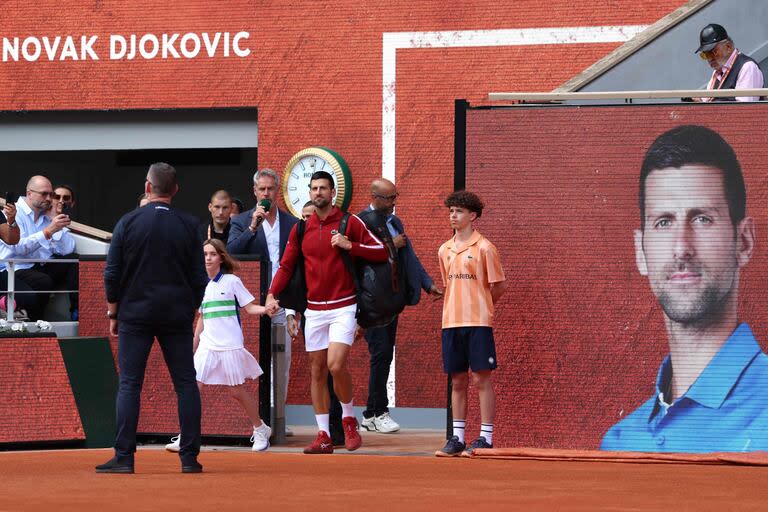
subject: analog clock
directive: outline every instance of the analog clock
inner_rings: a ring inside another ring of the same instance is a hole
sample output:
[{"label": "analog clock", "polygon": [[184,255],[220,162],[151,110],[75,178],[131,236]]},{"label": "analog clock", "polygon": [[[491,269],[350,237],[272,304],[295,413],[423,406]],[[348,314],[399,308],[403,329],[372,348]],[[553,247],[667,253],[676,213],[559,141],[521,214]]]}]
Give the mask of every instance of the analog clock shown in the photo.
[{"label": "analog clock", "polygon": [[345,212],[349,205],[352,193],[352,180],[348,166],[344,159],[336,152],[324,147],[309,147],[298,152],[290,159],[285,168],[283,176],[282,193],[285,204],[290,213],[301,219],[301,211],[304,205],[309,199],[309,186],[310,178],[314,172],[321,171],[329,172],[334,178],[336,192],[335,205]]}]

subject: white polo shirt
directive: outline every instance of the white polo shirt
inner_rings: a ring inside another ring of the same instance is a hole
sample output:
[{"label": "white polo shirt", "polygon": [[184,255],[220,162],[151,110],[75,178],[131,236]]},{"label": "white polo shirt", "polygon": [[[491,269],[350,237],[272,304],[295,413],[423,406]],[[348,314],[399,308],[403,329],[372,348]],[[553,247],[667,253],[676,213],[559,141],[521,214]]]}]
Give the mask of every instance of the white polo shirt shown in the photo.
[{"label": "white polo shirt", "polygon": [[254,296],[245,288],[241,280],[233,274],[224,274],[220,273],[208,283],[200,310],[203,320],[203,330],[200,336],[201,342],[205,342],[208,348],[212,350],[230,350],[242,348],[244,344],[243,335],[239,317],[239,309],[255,300]]}]

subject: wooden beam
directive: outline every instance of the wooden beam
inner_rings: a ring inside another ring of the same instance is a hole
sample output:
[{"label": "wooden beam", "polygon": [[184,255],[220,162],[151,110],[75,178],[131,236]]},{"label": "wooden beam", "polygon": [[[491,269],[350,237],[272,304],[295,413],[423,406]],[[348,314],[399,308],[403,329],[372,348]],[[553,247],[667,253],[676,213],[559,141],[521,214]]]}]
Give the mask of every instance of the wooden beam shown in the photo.
[{"label": "wooden beam", "polygon": [[[105,242],[110,242],[113,233],[103,230],[87,225],[78,222],[72,221],[69,227],[70,230],[74,233],[90,237]],[[4,198],[0,197],[0,208],[4,207],[6,202]]]},{"label": "wooden beam", "polygon": [[691,0],[671,13],[665,16],[642,32],[557,88],[552,92],[567,92],[580,90],[615,66],[629,57],[657,38],[706,6],[715,0]]}]

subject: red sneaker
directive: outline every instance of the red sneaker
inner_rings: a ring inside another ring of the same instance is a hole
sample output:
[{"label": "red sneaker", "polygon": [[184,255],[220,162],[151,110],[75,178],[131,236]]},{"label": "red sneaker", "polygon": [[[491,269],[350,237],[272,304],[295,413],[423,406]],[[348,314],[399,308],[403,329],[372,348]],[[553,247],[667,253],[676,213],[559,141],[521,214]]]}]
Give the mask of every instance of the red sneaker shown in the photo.
[{"label": "red sneaker", "polygon": [[354,417],[344,417],[342,420],[342,424],[345,436],[345,446],[348,451],[353,451],[359,448],[362,444],[362,439],[358,432],[359,426],[357,419]]},{"label": "red sneaker", "polygon": [[304,449],[303,452],[305,454],[332,454],[334,450],[332,440],[325,431],[319,431],[317,436],[313,443]]}]

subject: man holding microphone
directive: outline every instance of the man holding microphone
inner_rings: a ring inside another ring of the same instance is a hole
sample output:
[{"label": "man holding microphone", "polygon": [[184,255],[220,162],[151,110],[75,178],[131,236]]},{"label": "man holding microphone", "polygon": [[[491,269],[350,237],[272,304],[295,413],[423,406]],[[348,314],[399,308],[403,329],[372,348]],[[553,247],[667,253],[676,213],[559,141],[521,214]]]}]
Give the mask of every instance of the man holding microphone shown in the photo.
[{"label": "man holding microphone", "polygon": [[[280,184],[280,177],[274,170],[265,168],[256,172],[253,177],[253,191],[257,202],[256,206],[232,219],[227,248],[232,255],[244,254],[257,255],[261,261],[269,261],[271,265],[270,283],[276,274],[292,228],[299,220],[288,213],[278,208],[276,202]],[[282,330],[285,334],[284,344],[285,348],[285,376],[282,394],[284,401],[287,395],[290,367],[292,339],[287,328]],[[281,309],[272,316],[272,324],[286,326],[286,314],[296,314],[291,310]],[[293,435],[288,429],[286,435]]]}]

